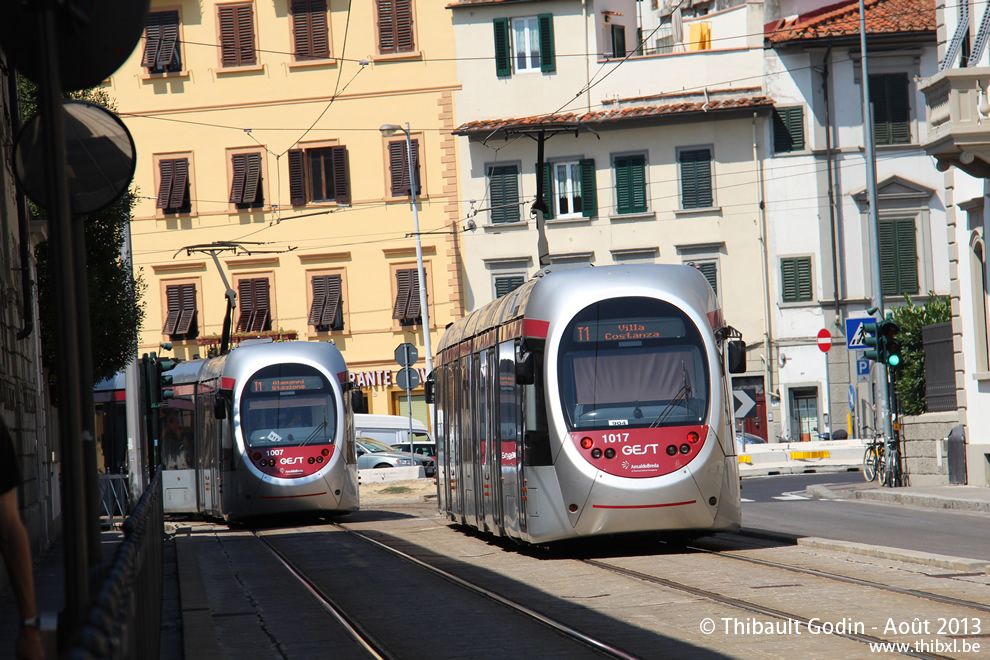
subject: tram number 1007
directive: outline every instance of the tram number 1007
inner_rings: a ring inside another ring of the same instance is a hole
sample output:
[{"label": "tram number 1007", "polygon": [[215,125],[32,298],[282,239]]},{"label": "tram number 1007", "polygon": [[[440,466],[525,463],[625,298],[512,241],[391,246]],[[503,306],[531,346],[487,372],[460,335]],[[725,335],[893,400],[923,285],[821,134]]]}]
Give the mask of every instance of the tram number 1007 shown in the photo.
[{"label": "tram number 1007", "polygon": [[284,449],[273,449],[269,450],[266,450],[266,455],[270,457],[283,455],[282,454],[284,453]]},{"label": "tram number 1007", "polygon": [[608,443],[623,443],[628,441],[629,437],[629,433],[610,433],[608,434],[604,434],[602,438],[603,442]]}]

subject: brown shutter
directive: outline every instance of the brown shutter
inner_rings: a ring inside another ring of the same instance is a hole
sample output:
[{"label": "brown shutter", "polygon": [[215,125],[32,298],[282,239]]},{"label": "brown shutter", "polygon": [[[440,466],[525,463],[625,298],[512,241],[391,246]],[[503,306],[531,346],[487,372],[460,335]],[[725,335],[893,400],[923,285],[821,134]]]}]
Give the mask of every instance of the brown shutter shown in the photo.
[{"label": "brown shutter", "polygon": [[311,56],[314,58],[330,58],[329,45],[329,27],[327,17],[327,5],[325,0],[311,0],[310,17],[311,41]]},{"label": "brown shutter", "polygon": [[345,146],[335,146],[331,148],[331,155],[333,172],[334,190],[334,199],[339,204],[349,204],[351,200],[350,194],[348,154]]},{"label": "brown shutter", "polygon": [[161,45],[162,27],[162,12],[152,12],[148,14],[148,21],[145,33],[145,45],[142,58],[141,67],[155,68],[158,58],[158,53]]},{"label": "brown shutter", "polygon": [[420,293],[419,282],[416,270],[408,269],[410,284],[410,294],[405,318],[410,321],[420,316],[421,314]]},{"label": "brown shutter", "polygon": [[394,141],[389,143],[388,147],[389,155],[390,179],[391,196],[396,197],[400,197],[409,194],[408,174],[405,170],[405,164],[407,159],[405,142]]},{"label": "brown shutter", "polygon": [[156,206],[159,209],[163,209],[170,208],[170,201],[172,193],[174,174],[174,165],[175,161],[170,159],[164,159],[159,161],[160,177],[160,181]]},{"label": "brown shutter", "polygon": [[378,0],[379,52],[383,54],[396,53],[396,36],[395,11],[394,0]]},{"label": "brown shutter", "polygon": [[308,320],[308,324],[314,326],[322,324],[323,311],[326,299],[327,278],[323,276],[314,276],[312,279],[313,299]]},{"label": "brown shutter", "polygon": [[263,203],[263,197],[260,190],[261,160],[260,154],[253,153],[251,154],[246,154],[246,170],[243,199],[243,203],[250,204]]},{"label": "brown shutter", "polygon": [[220,25],[221,65],[224,67],[230,67],[237,66],[238,62],[237,37],[236,17],[235,12],[237,7],[231,6],[222,6],[218,8]]},{"label": "brown shutter", "polygon": [[176,44],[178,39],[178,11],[161,12],[161,40],[156,60],[158,66],[166,67],[172,63],[174,57]]},{"label": "brown shutter", "polygon": [[236,331],[241,332],[247,331],[251,326],[251,322],[254,310],[253,293],[253,280],[247,279],[243,279],[238,282],[238,304],[240,311],[236,328]]},{"label": "brown shutter", "polygon": [[409,302],[411,286],[410,270],[398,270],[395,274],[396,277],[397,291],[393,309],[393,314],[392,318],[402,321],[406,318],[406,312]]},{"label": "brown shutter", "polygon": [[256,63],[253,26],[253,5],[244,5],[237,8],[237,33],[238,55],[238,64],[242,66],[247,65],[252,65]]},{"label": "brown shutter", "polygon": [[341,288],[341,279],[339,275],[326,276],[326,289],[327,293],[321,320],[321,325],[333,326],[336,319],[337,312],[340,306]]},{"label": "brown shutter", "polygon": [[247,158],[248,154],[233,154],[231,158],[232,168],[232,183],[229,201],[233,204],[239,204],[243,202],[245,186],[245,178],[247,170]]},{"label": "brown shutter", "polygon": [[259,332],[266,329],[270,316],[269,282],[267,278],[258,278],[254,280],[254,301],[255,313],[251,328],[251,332]]},{"label": "brown shutter", "polygon": [[184,158],[172,160],[173,166],[173,178],[170,198],[169,196],[168,208],[177,210],[185,206],[186,200],[186,194],[188,179],[188,160]]},{"label": "brown shutter", "polygon": [[411,52],[415,50],[415,44],[412,21],[412,5],[411,0],[395,0],[395,39],[397,52]]},{"label": "brown shutter", "polygon": [[306,204],[304,169],[304,150],[294,149],[288,151],[289,180],[290,192],[290,204],[297,206]]},{"label": "brown shutter", "polygon": [[161,334],[171,335],[176,333],[175,329],[178,321],[181,310],[181,296],[180,287],[175,285],[166,286],[167,313],[166,320]]},{"label": "brown shutter", "polygon": [[329,57],[329,47],[327,17],[327,6],[325,0],[293,0],[292,5],[295,54],[296,60],[302,61],[316,59],[324,59]]},{"label": "brown shutter", "polygon": [[194,283],[180,286],[181,312],[176,326],[175,333],[183,335],[189,333],[191,329],[193,320],[196,314],[196,291]]}]

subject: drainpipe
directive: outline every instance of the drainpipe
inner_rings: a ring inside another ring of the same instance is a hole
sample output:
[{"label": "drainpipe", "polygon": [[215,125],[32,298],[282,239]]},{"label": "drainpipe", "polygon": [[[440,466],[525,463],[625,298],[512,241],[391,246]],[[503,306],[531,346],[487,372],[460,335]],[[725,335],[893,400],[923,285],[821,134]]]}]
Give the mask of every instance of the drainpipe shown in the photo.
[{"label": "drainpipe", "polygon": [[831,237],[832,243],[832,262],[835,312],[836,316],[835,323],[839,325],[841,317],[840,302],[838,258],[837,229],[834,192],[830,108],[829,87],[829,62],[832,47],[829,43],[824,57],[822,71],[822,84],[825,109],[827,182]]},{"label": "drainpipe", "polygon": [[587,112],[591,113],[590,82],[590,59],[591,55],[589,51],[590,46],[588,32],[589,29],[588,24],[589,19],[588,8],[588,0],[582,0],[582,9],[584,20],[584,39],[585,45],[584,49],[585,57],[586,81],[585,89],[586,93]]},{"label": "drainpipe", "polygon": [[767,240],[767,230],[764,185],[763,168],[759,154],[756,124],[758,113],[754,110],[752,121],[754,162],[756,166],[758,182],[760,233],[759,237],[762,253],[761,266],[763,282],[764,300],[764,344],[766,349],[765,370],[765,396],[771,397],[775,396],[773,376],[774,355],[773,355],[770,290],[768,274],[769,270],[769,254]]}]

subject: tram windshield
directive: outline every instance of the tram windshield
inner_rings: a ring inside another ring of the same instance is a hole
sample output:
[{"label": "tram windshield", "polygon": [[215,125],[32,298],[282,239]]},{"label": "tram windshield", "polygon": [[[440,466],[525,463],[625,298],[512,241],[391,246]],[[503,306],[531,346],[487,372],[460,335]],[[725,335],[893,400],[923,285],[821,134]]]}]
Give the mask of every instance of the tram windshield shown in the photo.
[{"label": "tram windshield", "polygon": [[704,423],[708,413],[710,390],[705,346],[696,325],[679,309],[669,303],[649,298],[627,297],[605,300],[588,306],[575,316],[569,324],[560,345],[558,368],[560,390],[568,425],[571,430],[597,430],[691,425]]},{"label": "tram windshield", "polygon": [[311,366],[298,364],[279,364],[266,367],[256,372],[246,384],[241,401],[240,425],[247,448],[286,447],[334,443],[336,427],[335,399],[331,385],[324,375]]}]

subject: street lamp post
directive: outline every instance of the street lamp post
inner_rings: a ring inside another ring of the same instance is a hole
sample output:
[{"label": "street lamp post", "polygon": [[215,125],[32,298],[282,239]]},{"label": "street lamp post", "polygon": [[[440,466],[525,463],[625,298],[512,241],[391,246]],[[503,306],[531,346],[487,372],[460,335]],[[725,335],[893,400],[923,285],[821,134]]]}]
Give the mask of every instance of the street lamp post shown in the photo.
[{"label": "street lamp post", "polygon": [[433,366],[431,345],[429,313],[427,303],[427,293],[417,206],[416,193],[418,181],[418,177],[413,158],[412,144],[409,123],[407,122],[404,128],[397,125],[387,124],[380,127],[381,132],[386,138],[401,130],[405,135],[407,150],[407,165],[409,170],[410,186],[410,195],[414,224],[414,229],[417,263],[417,274],[423,330],[424,357],[427,376],[432,372]]}]

